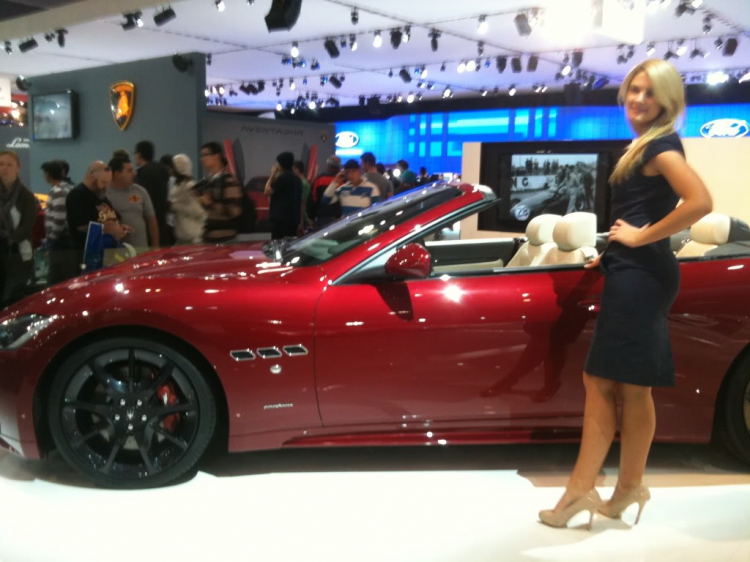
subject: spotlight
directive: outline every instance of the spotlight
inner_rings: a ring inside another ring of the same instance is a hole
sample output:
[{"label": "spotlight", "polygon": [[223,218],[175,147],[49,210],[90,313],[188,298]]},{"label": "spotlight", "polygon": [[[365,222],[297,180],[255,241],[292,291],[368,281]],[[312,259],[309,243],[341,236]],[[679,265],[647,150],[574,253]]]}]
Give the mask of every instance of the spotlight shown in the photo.
[{"label": "spotlight", "polygon": [[511,60],[511,68],[513,73],[520,73],[522,70],[522,65],[520,57],[513,57]]},{"label": "spotlight", "polygon": [[484,43],[483,41],[479,41],[477,45],[477,52],[479,57],[482,57],[484,53]]},{"label": "spotlight", "polygon": [[38,45],[37,41],[32,37],[25,41],[21,42],[18,47],[20,52],[23,53],[27,52],[39,46]]},{"label": "spotlight", "polygon": [[390,42],[393,49],[398,49],[402,42],[403,34],[401,30],[397,28],[390,31]]},{"label": "spotlight", "polygon": [[304,77],[303,80],[303,86],[306,86],[308,84],[308,80],[307,77]]},{"label": "spotlight", "polygon": [[215,4],[216,8],[219,12],[223,12],[224,11],[226,7],[224,1],[222,0],[215,0]]},{"label": "spotlight", "polygon": [[442,95],[443,98],[448,98],[452,96],[452,92],[450,86],[446,86],[446,87]]},{"label": "spotlight", "polygon": [[664,56],[664,60],[669,61],[667,60],[679,58],[677,54],[675,53],[670,49],[668,49]]},{"label": "spotlight", "polygon": [[228,95],[231,97],[236,97],[238,96],[237,92],[232,88],[234,87],[230,87],[230,89]]},{"label": "spotlight", "polygon": [[125,22],[121,24],[122,28],[127,31],[136,27],[143,27],[142,13],[139,11],[135,12],[122,14],[126,20]]},{"label": "spotlight", "polygon": [[161,12],[154,15],[153,21],[157,26],[161,26],[167,23],[176,17],[175,11],[169,6]]},{"label": "spotlight", "polygon": [[572,63],[573,67],[577,69],[581,66],[583,59],[583,52],[581,51],[574,51],[572,55]]},{"label": "spotlight", "polygon": [[690,54],[690,58],[692,59],[699,58],[705,58],[707,55],[707,53],[701,50],[696,47],[697,48],[694,48]]},{"label": "spotlight", "polygon": [[733,37],[726,40],[724,44],[723,52],[723,56],[730,56],[734,55],[738,45],[738,39]]},{"label": "spotlight", "polygon": [[208,53],[210,54],[206,54],[205,61],[206,59],[206,64],[207,66],[211,66],[212,64],[212,54]]},{"label": "spotlight", "polygon": [[378,48],[382,47],[382,37],[380,31],[376,31],[373,38],[373,47]]},{"label": "spotlight", "polygon": [[360,95],[358,99],[359,100],[359,104],[360,106],[364,106],[366,102],[366,98],[364,95]]},{"label": "spotlight", "polygon": [[358,8],[353,8],[351,12],[351,22],[353,25],[357,25],[359,21],[359,13],[357,9]]},{"label": "spotlight", "polygon": [[313,59],[312,63],[311,64],[311,70],[316,71],[320,69],[320,63],[316,60],[318,59]]},{"label": "spotlight", "polygon": [[413,80],[410,74],[406,68],[402,68],[399,72],[400,77],[404,83],[409,83]]},{"label": "spotlight", "polygon": [[5,41],[4,44],[5,51],[8,55],[12,54],[12,45],[10,41]]},{"label": "spotlight", "polygon": [[309,102],[308,106],[310,110],[314,110],[317,108],[317,104],[315,100],[314,99]]},{"label": "spotlight", "polygon": [[496,65],[498,73],[503,73],[507,66],[507,57],[503,56],[496,58]]},{"label": "spotlight", "polygon": [[438,40],[441,36],[441,33],[435,29],[434,29],[430,32],[429,36],[431,40],[431,43],[430,41],[432,51],[435,52],[438,50]]},{"label": "spotlight", "polygon": [[538,56],[536,55],[531,55],[528,60],[527,63],[527,71],[530,72],[534,72],[537,70],[538,62]]},{"label": "spotlight", "polygon": [[478,27],[477,29],[478,33],[483,35],[487,33],[488,29],[488,24],[486,20],[486,16],[482,14],[479,18],[478,23]]},{"label": "spotlight", "polygon": [[718,38],[714,41],[714,45],[717,50],[721,50],[723,47],[724,46],[724,42],[722,38]]},{"label": "spotlight", "polygon": [[57,41],[60,48],[64,47],[66,41],[65,36],[68,32],[67,29],[62,28],[57,30],[56,29],[57,37]]},{"label": "spotlight", "polygon": [[353,52],[357,50],[358,49],[358,45],[357,38],[355,34],[350,34],[349,38],[349,42],[350,50]]},{"label": "spotlight", "polygon": [[566,64],[561,67],[560,73],[563,77],[567,76],[571,73],[572,69],[571,65],[569,64],[570,63]]},{"label": "spotlight", "polygon": [[687,49],[687,45],[685,45],[684,40],[680,39],[678,43],[678,47],[676,51],[677,57],[681,56],[686,53]]},{"label": "spotlight", "polygon": [[609,84],[609,79],[606,77],[601,77],[595,81],[593,85],[593,89],[601,89],[605,87],[605,86]]},{"label": "spotlight", "polygon": [[342,83],[340,79],[336,75],[332,75],[329,79],[328,82],[332,85],[337,89],[339,89],[342,87]]},{"label": "spotlight", "polygon": [[[265,81],[261,80],[259,80],[257,84],[257,89],[258,93],[262,93],[265,89]],[[249,87],[252,85],[250,84],[247,86]]]},{"label": "spotlight", "polygon": [[483,88],[480,92],[480,94],[482,97],[486,97],[488,93],[488,90]]},{"label": "spotlight", "polygon": [[291,57],[295,58],[299,57],[300,53],[298,44],[297,42],[293,42],[292,44],[291,51],[290,50]]},{"label": "spotlight", "polygon": [[654,42],[650,42],[647,47],[647,48],[646,52],[648,56],[653,56],[653,55],[655,52],[656,51]]},{"label": "spotlight", "polygon": [[521,36],[529,36],[532,30],[528,17],[526,13],[521,12],[514,18],[514,22],[518,33]]},{"label": "spotlight", "polygon": [[30,83],[29,82],[23,75],[19,75],[16,80],[16,84],[17,88],[21,91],[28,91],[30,87]]},{"label": "spotlight", "polygon": [[411,104],[412,103],[414,102],[415,98],[414,94],[413,93],[409,93],[407,97],[407,103]]},{"label": "spotlight", "polygon": [[410,39],[411,35],[411,27],[412,26],[409,25],[405,26],[402,39],[403,43],[408,43]]},{"label": "spotlight", "polygon": [[514,96],[516,92],[516,88],[514,84],[513,83],[510,87],[508,92],[510,96]]},{"label": "spotlight", "polygon": [[460,74],[465,72],[466,70],[467,65],[466,62],[462,61],[458,64],[457,71]]},{"label": "spotlight", "polygon": [[709,72],[706,79],[706,83],[710,85],[716,85],[726,83],[729,79],[728,74],[722,71]]},{"label": "spotlight", "polygon": [[340,56],[340,52],[335,40],[329,37],[324,43],[324,47],[327,52],[331,58],[337,58]]},{"label": "spotlight", "polygon": [[347,47],[347,42],[346,37],[342,37],[340,41],[340,47],[343,49]]},{"label": "spotlight", "polygon": [[750,72],[749,70],[745,70],[745,71],[740,74],[742,74],[738,80],[740,84],[741,83],[745,82],[750,81]]},{"label": "spotlight", "polygon": [[446,71],[446,64],[447,63],[443,62],[440,68],[441,73]]},{"label": "spotlight", "polygon": [[712,22],[711,17],[712,16],[708,15],[703,19],[703,27],[702,29],[704,34],[707,34],[711,32],[712,28]]},{"label": "spotlight", "polygon": [[225,92],[226,91],[224,86],[223,85],[219,85],[217,90],[218,94],[218,95],[223,96]]},{"label": "spotlight", "polygon": [[428,72],[425,66],[422,66],[420,70],[420,74],[419,74],[422,79],[426,78],[428,74]]},{"label": "spotlight", "polygon": [[53,41],[55,37],[55,34],[52,32],[46,32],[44,35],[46,41],[49,42]]},{"label": "spotlight", "polygon": [[281,112],[283,110],[283,106],[281,102],[279,101],[276,106],[276,111]]},{"label": "spotlight", "polygon": [[687,12],[689,15],[693,15],[695,12],[695,8],[694,8],[683,1],[675,8],[675,17],[680,17]]},{"label": "spotlight", "polygon": [[691,5],[692,7],[697,9],[703,5],[703,0],[692,0]]},{"label": "spotlight", "polygon": [[477,66],[476,62],[474,60],[470,60],[465,64],[465,69],[467,72],[471,72],[476,70]]},{"label": "spotlight", "polygon": [[294,79],[290,79],[289,88],[289,89],[293,91],[296,89],[296,85],[294,81]]},{"label": "spotlight", "polygon": [[392,78],[394,73],[392,69],[390,69],[388,75],[389,78]]}]

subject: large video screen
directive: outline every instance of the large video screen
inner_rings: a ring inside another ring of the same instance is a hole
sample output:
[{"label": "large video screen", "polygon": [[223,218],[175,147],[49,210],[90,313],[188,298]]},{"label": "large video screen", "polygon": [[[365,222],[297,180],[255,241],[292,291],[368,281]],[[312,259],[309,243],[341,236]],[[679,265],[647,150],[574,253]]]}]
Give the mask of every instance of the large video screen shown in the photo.
[{"label": "large video screen", "polygon": [[77,131],[77,117],[76,98],[74,92],[68,91],[66,92],[32,96],[32,136],[34,140],[54,140],[75,138]]},{"label": "large video screen", "polygon": [[511,158],[509,205],[509,218],[525,223],[539,215],[548,213],[563,215],[573,212],[595,212],[595,203],[598,154],[513,154]]}]

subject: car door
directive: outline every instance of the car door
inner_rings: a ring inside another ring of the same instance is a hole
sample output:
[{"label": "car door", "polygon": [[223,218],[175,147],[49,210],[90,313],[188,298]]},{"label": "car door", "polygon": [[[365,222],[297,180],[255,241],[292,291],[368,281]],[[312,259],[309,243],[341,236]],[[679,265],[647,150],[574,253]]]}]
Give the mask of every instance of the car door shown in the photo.
[{"label": "car door", "polygon": [[315,314],[316,380],[321,415],[324,425],[348,425],[412,421],[513,420],[520,425],[530,418],[561,418],[578,425],[583,407],[582,371],[595,320],[601,285],[600,273],[567,266],[545,270],[525,269],[484,275],[446,276],[415,280],[330,285],[321,297]]}]

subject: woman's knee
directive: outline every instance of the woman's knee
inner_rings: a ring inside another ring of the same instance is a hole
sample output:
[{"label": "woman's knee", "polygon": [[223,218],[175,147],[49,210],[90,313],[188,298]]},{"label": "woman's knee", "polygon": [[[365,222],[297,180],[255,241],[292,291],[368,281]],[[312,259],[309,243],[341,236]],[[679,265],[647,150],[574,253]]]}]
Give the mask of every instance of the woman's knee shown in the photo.
[{"label": "woman's knee", "polygon": [[583,375],[583,380],[586,391],[588,393],[594,392],[608,398],[614,397],[616,391],[619,383],[611,380],[600,377],[584,372]]},{"label": "woman's knee", "polygon": [[651,387],[629,384],[624,383],[619,386],[619,392],[622,398],[623,402],[647,400],[651,398],[651,393],[652,389]]}]

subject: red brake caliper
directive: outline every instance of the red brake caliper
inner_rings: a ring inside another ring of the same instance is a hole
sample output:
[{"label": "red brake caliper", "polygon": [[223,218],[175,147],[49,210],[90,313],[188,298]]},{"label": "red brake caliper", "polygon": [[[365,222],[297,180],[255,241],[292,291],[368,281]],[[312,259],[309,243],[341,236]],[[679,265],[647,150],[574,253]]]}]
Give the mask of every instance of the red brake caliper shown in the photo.
[{"label": "red brake caliper", "polygon": [[[169,382],[161,386],[156,393],[158,400],[166,406],[174,405],[180,402],[179,401],[173,383]],[[170,432],[174,432],[181,418],[181,414],[177,413],[166,416],[163,420],[163,428]]]}]

